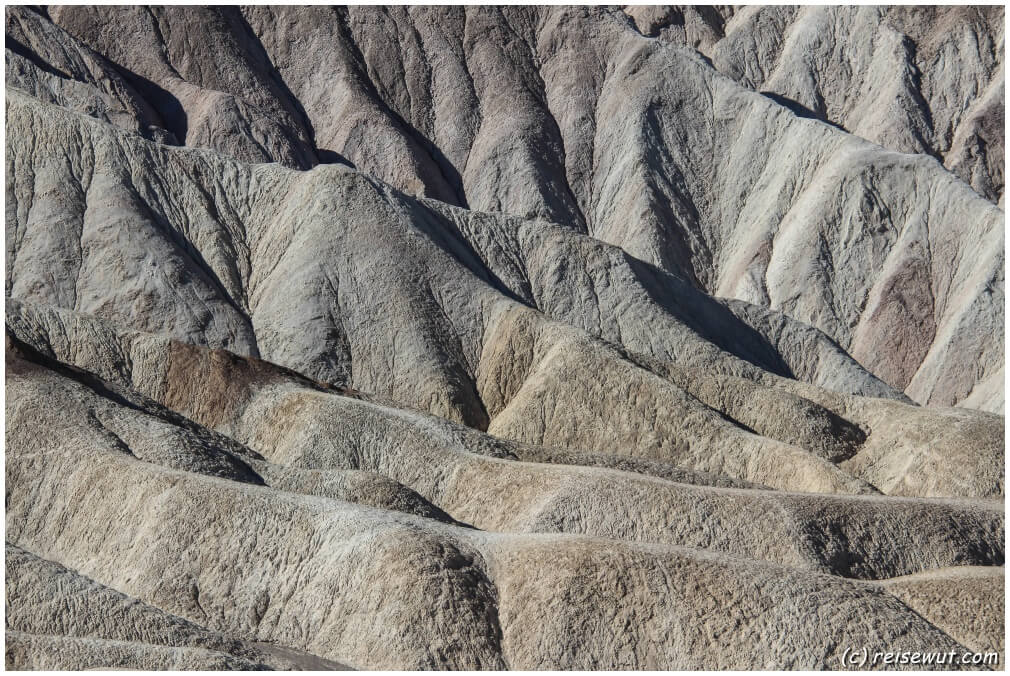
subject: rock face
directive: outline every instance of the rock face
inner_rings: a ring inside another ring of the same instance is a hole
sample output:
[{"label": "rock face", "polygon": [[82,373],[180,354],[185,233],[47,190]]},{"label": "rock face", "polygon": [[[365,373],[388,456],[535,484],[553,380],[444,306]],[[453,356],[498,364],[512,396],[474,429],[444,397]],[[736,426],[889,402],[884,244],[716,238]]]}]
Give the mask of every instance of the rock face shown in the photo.
[{"label": "rock face", "polygon": [[6,293],[7,666],[11,668],[256,669],[507,669],[842,668],[845,649],[1002,652],[1004,534],[1003,301],[1003,12],[1001,8],[140,7],[7,8]]}]

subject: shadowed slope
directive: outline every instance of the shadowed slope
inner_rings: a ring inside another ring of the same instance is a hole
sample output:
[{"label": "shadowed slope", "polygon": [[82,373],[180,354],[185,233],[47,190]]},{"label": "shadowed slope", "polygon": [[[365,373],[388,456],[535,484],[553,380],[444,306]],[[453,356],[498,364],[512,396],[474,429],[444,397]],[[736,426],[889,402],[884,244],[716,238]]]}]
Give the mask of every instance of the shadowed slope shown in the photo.
[{"label": "shadowed slope", "polygon": [[1002,651],[1000,595],[1004,560],[1003,263],[1002,160],[1002,12],[999,8],[365,7],[73,7],[7,9],[6,405],[7,668],[43,668],[679,669],[842,668],[842,651]]},{"label": "shadowed slope", "polygon": [[[950,406],[965,401],[1000,410],[994,399],[968,396],[999,369],[1002,347],[986,337],[1001,333],[1002,214],[926,156],[897,155],[792,111],[718,73],[790,100],[892,149],[950,156],[948,163],[979,187],[999,181],[989,170],[1003,150],[993,125],[1002,39],[999,11],[751,8],[731,16],[714,10],[665,10],[638,28],[621,10],[605,8],[271,8],[141,11],[76,7],[55,10],[52,17],[63,28],[128,71],[146,73],[164,88],[195,92],[181,104],[197,115],[222,116],[229,107],[204,103],[222,91],[280,121],[281,131],[241,131],[250,125],[227,120],[212,122],[239,134],[212,134],[193,142],[249,159],[236,144],[257,143],[271,159],[286,161],[270,140],[312,134],[318,147],[346,157],[360,169],[400,190],[479,210],[546,219],[606,241],[707,291],[783,312],[822,331],[881,379],[921,403]],[[206,38],[196,41],[220,67],[202,69],[186,49],[194,31]],[[135,26],[138,38],[126,49],[104,25]],[[682,42],[714,56],[709,63]]]},{"label": "shadowed slope", "polygon": [[[11,542],[171,614],[246,640],[265,640],[365,667],[689,666],[713,640],[695,627],[755,615],[766,618],[737,636],[764,652],[718,653],[720,666],[753,666],[767,661],[800,666],[830,665],[838,656],[825,643],[826,636],[908,649],[927,644],[939,650],[962,647],[890,597],[865,584],[769,564],[662,545],[551,535],[492,534],[325,498],[305,496],[147,462],[106,444],[83,447],[63,434],[27,437],[23,389],[46,377],[44,367],[26,368],[15,351],[8,366],[8,487],[7,532]],[[915,555],[922,565],[1001,562],[1002,554],[984,550],[1001,526],[997,512],[954,504],[944,505],[878,498],[866,504],[877,522],[859,538],[847,530],[858,525],[863,501],[849,498],[850,510],[815,497],[769,495],[823,509],[833,524],[803,529],[810,545],[820,542],[829,566],[882,565],[906,568],[910,562],[882,557]],[[86,664],[114,658],[114,663],[161,665],[164,649],[130,646],[130,657],[114,641],[46,638],[67,644],[63,654]],[[915,546],[877,540],[879,552],[863,559],[836,547],[845,543],[865,547],[883,534],[880,508],[889,503],[891,514],[906,521],[891,537],[925,533],[925,539]],[[760,639],[774,627],[802,621],[808,629],[771,644]],[[14,634],[15,658],[32,664],[38,640]],[[710,489],[717,501],[705,510],[708,529],[720,494],[736,502],[754,491]],[[593,650],[572,652],[570,622],[577,615],[587,621],[577,640]],[[833,613],[812,619],[807,612],[811,593],[822,596]],[[211,664],[200,655],[173,648],[171,664]],[[966,537],[975,518],[982,531],[974,544]],[[721,594],[717,613],[700,600]],[[769,534],[749,519],[744,532]],[[942,536],[922,529],[955,525]],[[525,631],[534,614],[541,632]],[[619,613],[601,613],[600,598]],[[610,470],[587,470],[606,480]],[[642,613],[641,623],[619,619]],[[361,631],[361,617],[369,618],[369,631]]]}]

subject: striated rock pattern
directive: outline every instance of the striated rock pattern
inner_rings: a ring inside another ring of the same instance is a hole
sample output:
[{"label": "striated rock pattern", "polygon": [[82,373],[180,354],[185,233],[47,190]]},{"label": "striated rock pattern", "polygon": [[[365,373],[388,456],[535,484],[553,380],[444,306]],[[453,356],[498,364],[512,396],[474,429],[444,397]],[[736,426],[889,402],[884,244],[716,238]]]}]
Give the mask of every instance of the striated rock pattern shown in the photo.
[{"label": "striated rock pattern", "polygon": [[1004,417],[1003,8],[995,7],[24,7],[6,10],[6,667],[13,669],[839,669],[848,650],[1003,653]]}]

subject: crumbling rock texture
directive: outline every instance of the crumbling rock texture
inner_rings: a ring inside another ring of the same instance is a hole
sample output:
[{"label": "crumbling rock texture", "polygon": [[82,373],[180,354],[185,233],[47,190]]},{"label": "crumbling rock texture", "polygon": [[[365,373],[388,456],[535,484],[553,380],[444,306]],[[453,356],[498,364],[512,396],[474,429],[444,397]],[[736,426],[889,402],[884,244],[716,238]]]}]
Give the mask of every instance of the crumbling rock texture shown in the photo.
[{"label": "crumbling rock texture", "polygon": [[842,668],[845,649],[1003,652],[1004,477],[1003,10],[997,7],[66,7],[6,8],[6,666],[15,669],[503,669]]}]

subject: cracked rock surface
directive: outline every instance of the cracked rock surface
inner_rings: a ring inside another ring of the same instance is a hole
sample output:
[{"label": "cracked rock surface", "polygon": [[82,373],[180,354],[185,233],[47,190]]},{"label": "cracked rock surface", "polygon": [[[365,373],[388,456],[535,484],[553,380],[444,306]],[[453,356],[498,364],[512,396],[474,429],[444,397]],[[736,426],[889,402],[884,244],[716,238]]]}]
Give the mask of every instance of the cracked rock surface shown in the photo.
[{"label": "cracked rock surface", "polygon": [[1003,10],[998,7],[51,7],[6,8],[6,667],[14,669],[691,669],[840,668],[847,649],[1003,652],[1004,531]]}]

